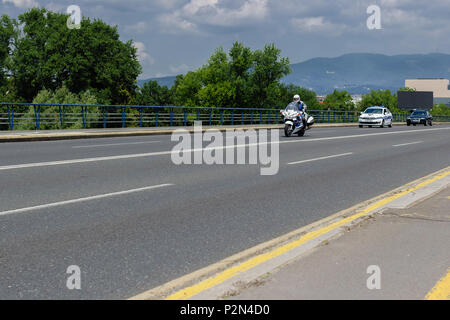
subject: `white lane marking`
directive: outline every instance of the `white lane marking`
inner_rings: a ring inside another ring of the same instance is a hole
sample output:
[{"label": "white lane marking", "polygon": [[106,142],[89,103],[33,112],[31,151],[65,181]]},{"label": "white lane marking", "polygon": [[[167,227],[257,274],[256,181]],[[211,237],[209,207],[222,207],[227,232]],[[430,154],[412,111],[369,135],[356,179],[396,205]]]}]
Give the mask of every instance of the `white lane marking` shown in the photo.
[{"label": "white lane marking", "polygon": [[122,195],[145,191],[164,187],[173,186],[173,184],[162,184],[140,188],[111,193],[81,198],[75,199],[46,204],[29,207],[11,210],[0,212],[0,216],[2,216],[32,211],[60,206],[77,203],[100,199]]},{"label": "white lane marking", "polygon": [[[270,142],[236,145],[232,145],[219,147],[188,149],[182,151],[184,152],[193,152],[227,149],[241,147],[259,146],[278,143],[278,144],[297,143],[301,143],[321,141],[337,140],[373,136],[387,135],[409,133],[422,133],[429,131],[435,131],[450,130],[450,126],[445,128],[441,128],[421,130],[407,130],[401,131],[353,135],[347,136],[342,136],[318,138],[309,139],[287,140],[275,142]],[[55,161],[34,163],[30,163],[15,165],[0,166],[0,171],[7,170],[27,168],[71,164],[95,162],[104,161],[146,157],[164,155],[170,155],[175,151],[166,151],[147,153],[122,155],[116,156],[99,157],[68,160]]]},{"label": "white lane marking", "polygon": [[85,148],[102,147],[114,146],[129,145],[133,145],[146,144],[157,143],[162,141],[148,141],[146,142],[136,142],[122,143],[104,144],[92,145],[76,146],[72,146],[72,148]]},{"label": "white lane marking", "polygon": [[416,144],[423,143],[423,141],[415,141],[417,142],[404,143],[402,144],[392,145],[393,147],[397,147],[411,145]]},{"label": "white lane marking", "polygon": [[327,159],[341,157],[350,155],[354,154],[351,152],[350,153],[346,153],[342,154],[328,156],[311,159],[298,161],[294,162],[286,163],[289,165],[305,163],[310,162]]}]

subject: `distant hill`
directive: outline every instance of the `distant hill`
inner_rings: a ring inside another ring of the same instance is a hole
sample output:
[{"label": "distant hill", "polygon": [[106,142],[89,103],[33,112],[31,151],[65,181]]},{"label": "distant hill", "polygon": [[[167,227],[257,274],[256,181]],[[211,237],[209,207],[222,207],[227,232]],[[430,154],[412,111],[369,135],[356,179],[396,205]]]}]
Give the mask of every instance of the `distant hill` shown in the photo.
[{"label": "distant hill", "polygon": [[293,83],[300,86],[313,89],[316,93],[321,94],[330,93],[335,88],[341,90],[348,90],[351,94],[365,93],[370,90],[375,89],[389,89],[395,91],[399,88],[404,87],[404,80],[410,78],[450,78],[450,55],[446,54],[404,55],[389,56],[378,54],[348,54],[335,58],[316,58],[304,62],[291,65],[293,72],[281,80],[286,83]]},{"label": "distant hill", "polygon": [[170,88],[174,83],[176,79],[176,76],[166,76],[168,77],[152,78],[151,78],[143,80],[138,80],[138,86],[142,87],[144,84],[145,83],[152,80],[156,80],[157,81],[159,85],[166,86]]},{"label": "distant hill", "polygon": [[[450,79],[450,54],[427,54],[401,55],[389,56],[380,54],[354,53],[334,58],[316,58],[291,65],[292,73],[281,80],[285,83],[292,83],[312,90],[319,94],[328,94],[335,89],[348,91],[352,94],[363,94],[374,89],[388,89],[395,91],[404,86],[405,79],[412,78],[445,78]],[[161,85],[172,86],[176,77],[155,78],[137,81],[141,87],[146,81],[155,80]]]}]

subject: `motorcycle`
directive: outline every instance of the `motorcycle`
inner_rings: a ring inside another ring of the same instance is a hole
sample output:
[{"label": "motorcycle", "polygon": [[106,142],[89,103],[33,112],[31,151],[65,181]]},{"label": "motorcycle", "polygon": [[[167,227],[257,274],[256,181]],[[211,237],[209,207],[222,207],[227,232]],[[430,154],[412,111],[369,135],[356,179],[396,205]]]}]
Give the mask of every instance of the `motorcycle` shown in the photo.
[{"label": "motorcycle", "polygon": [[[280,110],[280,113],[283,115],[285,124],[284,131],[286,137],[290,137],[295,134],[299,136],[303,136],[307,130],[309,130],[314,123],[314,119],[311,115],[307,117],[305,113],[301,111],[299,111],[297,105],[293,102],[288,105],[285,110]],[[307,118],[305,122],[305,117]]]}]

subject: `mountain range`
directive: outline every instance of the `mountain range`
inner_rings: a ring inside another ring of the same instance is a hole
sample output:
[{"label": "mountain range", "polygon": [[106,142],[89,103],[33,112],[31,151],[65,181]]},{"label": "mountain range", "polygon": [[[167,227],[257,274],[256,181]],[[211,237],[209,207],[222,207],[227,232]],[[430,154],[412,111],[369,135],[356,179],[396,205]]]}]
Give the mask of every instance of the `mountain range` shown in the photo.
[{"label": "mountain range", "polygon": [[[450,79],[450,54],[433,53],[429,54],[421,54],[399,55],[390,56],[381,54],[359,53],[352,53],[333,58],[316,58],[291,65],[292,73],[283,78],[282,82],[287,84],[292,83],[312,90],[321,95],[328,94],[335,89],[348,91],[352,94],[363,94],[374,89],[389,89],[394,92],[405,85],[405,79],[424,78],[443,78]],[[171,77],[155,78],[138,81],[139,86],[147,81],[156,80],[161,85],[172,86],[176,76]]]}]

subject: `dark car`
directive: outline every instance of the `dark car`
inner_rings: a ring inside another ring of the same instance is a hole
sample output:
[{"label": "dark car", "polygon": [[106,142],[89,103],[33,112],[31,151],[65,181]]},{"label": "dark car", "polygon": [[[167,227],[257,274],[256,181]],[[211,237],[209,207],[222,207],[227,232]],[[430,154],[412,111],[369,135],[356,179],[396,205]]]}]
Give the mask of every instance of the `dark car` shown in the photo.
[{"label": "dark car", "polygon": [[411,114],[407,119],[406,124],[407,122],[407,126],[410,126],[411,124],[415,126],[418,124],[422,124],[426,126],[428,126],[426,125],[432,126],[432,121],[433,119],[430,113],[426,110],[414,110]]}]

